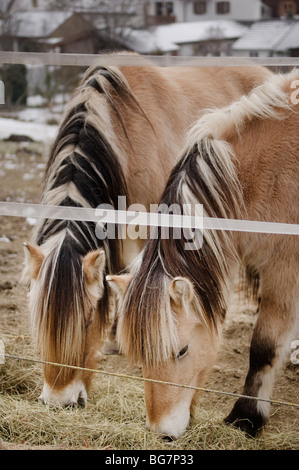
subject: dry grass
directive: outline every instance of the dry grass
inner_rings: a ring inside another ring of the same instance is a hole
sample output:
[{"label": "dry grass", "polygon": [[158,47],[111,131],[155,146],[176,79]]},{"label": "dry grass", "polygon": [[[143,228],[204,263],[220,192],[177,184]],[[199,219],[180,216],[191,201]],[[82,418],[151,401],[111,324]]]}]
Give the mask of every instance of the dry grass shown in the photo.
[{"label": "dry grass", "polygon": [[[155,450],[228,450],[299,449],[298,435],[293,429],[288,432],[266,432],[258,439],[247,438],[241,431],[223,425],[223,413],[206,407],[210,397],[202,396],[190,425],[183,437],[173,442],[166,442],[155,434],[145,429],[145,408],[142,382],[97,374],[92,389],[87,408],[70,409],[58,407],[54,408],[39,403],[37,397],[42,385],[42,369],[40,365],[22,361],[7,359],[0,369],[0,440],[4,448],[9,444],[15,448],[22,446],[33,448],[74,449]],[[6,336],[5,341],[8,354],[34,356],[29,339],[21,336],[13,337]]]},{"label": "dry grass", "polygon": [[[189,427],[181,439],[173,442],[167,442],[145,428],[145,408],[142,382],[96,374],[87,407],[83,409],[50,408],[39,403],[37,399],[42,387],[42,365],[8,359],[5,364],[0,366],[0,449],[77,449],[154,450],[241,449],[245,450],[280,449],[299,449],[298,424],[298,411],[273,407],[273,415],[265,433],[258,439],[247,438],[241,431],[223,425],[223,419],[234,403],[233,399],[216,397],[210,394],[203,394]],[[0,218],[0,237],[3,233],[10,239],[10,243],[0,242],[0,339],[4,340],[6,354],[36,358],[28,333],[26,301],[27,290],[18,284],[23,260],[22,242],[30,239],[30,227],[21,218]],[[0,148],[0,175],[5,184],[0,186],[0,200],[10,200],[39,202],[40,181],[45,160],[43,148],[1,143]],[[238,322],[233,322],[227,332],[224,343],[225,347],[220,356],[219,371],[214,373],[209,387],[240,392],[247,367],[247,354],[251,332],[250,324],[240,315]],[[276,391],[276,398],[298,402],[298,368],[287,370]],[[130,369],[123,357],[103,357],[102,369],[140,375],[140,370]]]}]

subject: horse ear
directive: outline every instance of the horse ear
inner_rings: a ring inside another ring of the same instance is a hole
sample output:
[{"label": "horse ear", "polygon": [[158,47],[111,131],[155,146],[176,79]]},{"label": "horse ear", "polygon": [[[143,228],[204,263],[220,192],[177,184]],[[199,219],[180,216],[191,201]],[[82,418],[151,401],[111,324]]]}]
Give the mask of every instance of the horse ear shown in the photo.
[{"label": "horse ear", "polygon": [[25,261],[25,267],[22,278],[25,281],[29,281],[33,279],[37,279],[40,269],[42,263],[44,259],[44,255],[41,249],[37,246],[35,246],[29,243],[24,243]]},{"label": "horse ear", "polygon": [[185,302],[191,302],[192,299],[194,294],[193,287],[192,283],[186,278],[182,277],[175,277],[171,282],[169,288],[169,293],[171,298],[176,304],[181,305]]},{"label": "horse ear", "polygon": [[125,297],[126,292],[131,281],[133,276],[131,274],[127,273],[128,274],[118,275],[110,275],[106,276],[106,279],[109,285],[114,292],[121,298]]},{"label": "horse ear", "polygon": [[103,249],[93,251],[89,252],[83,259],[83,270],[86,280],[87,284],[91,285],[96,282],[103,284],[103,274],[105,266],[106,260],[105,253]]}]

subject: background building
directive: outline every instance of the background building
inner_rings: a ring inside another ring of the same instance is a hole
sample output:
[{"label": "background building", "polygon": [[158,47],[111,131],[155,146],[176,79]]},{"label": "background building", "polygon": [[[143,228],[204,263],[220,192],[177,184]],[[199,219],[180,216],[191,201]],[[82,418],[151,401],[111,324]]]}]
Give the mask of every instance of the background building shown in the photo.
[{"label": "background building", "polygon": [[259,20],[263,18],[267,9],[260,0],[231,0],[227,1],[209,0],[200,1],[188,0],[175,0],[171,2],[150,0],[146,2],[149,24],[162,24],[173,22],[193,22],[209,20],[232,20],[244,22],[251,22]]}]

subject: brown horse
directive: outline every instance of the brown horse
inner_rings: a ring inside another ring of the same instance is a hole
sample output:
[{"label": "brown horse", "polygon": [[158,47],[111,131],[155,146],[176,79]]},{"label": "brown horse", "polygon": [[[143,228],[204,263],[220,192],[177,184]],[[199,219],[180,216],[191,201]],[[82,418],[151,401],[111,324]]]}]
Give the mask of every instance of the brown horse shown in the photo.
[{"label": "brown horse", "polygon": [[[203,229],[203,238],[184,234],[166,239],[162,227],[156,237],[148,240],[134,272],[120,276],[106,276],[109,283],[124,300],[119,319],[118,336],[121,348],[131,361],[142,364],[144,377],[194,386],[202,386],[217,355],[228,296],[236,269],[243,265],[260,298],[259,313],[254,329],[250,352],[250,365],[243,391],[244,395],[261,398],[263,401],[240,397],[226,420],[252,435],[256,434],[269,419],[269,400],[276,370],[283,362],[285,350],[289,351],[298,318],[299,266],[299,236]],[[299,105],[292,87],[299,82],[299,72],[274,76],[248,95],[222,109],[212,111],[202,116],[189,133],[187,147],[182,157],[173,170],[163,195],[161,207],[201,204],[206,217],[299,224]],[[173,438],[179,437],[186,429],[196,394],[195,390],[145,381],[147,424],[150,428]],[[193,249],[185,249],[192,240]]]},{"label": "brown horse", "polygon": [[[158,202],[170,172],[180,152],[186,131],[198,117],[201,109],[215,105],[226,105],[272,74],[261,67],[216,69],[200,68],[110,67],[96,66],[87,70],[67,108],[49,159],[45,176],[42,201],[46,205],[53,205],[95,208],[102,204],[117,207],[119,195],[125,197],[128,204],[139,203],[148,208],[150,203]],[[141,241],[119,240],[106,237],[104,227],[99,239],[96,223],[47,219],[39,223],[31,243],[25,244],[26,259],[24,277],[31,283],[29,295],[32,327],[42,359],[49,362],[94,368],[98,360],[103,338],[111,319],[110,295],[104,275],[119,273],[141,249]],[[86,402],[91,377],[89,373],[47,364],[44,369],[44,385],[41,397],[43,401],[65,405]]]}]

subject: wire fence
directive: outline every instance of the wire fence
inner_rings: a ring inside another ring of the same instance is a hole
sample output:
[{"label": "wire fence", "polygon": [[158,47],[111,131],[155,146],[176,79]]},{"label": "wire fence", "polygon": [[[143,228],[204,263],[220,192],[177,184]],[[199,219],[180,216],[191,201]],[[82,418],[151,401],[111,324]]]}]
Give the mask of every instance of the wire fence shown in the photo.
[{"label": "wire fence", "polygon": [[299,404],[280,400],[262,398],[241,394],[208,388],[176,383],[172,382],[146,378],[133,375],[96,369],[87,368],[83,367],[70,365],[47,361],[35,359],[19,356],[7,354],[0,354],[4,358],[38,364],[49,365],[61,368],[69,368],[80,371],[87,372],[126,379],[129,379],[138,381],[154,383],[193,390],[198,391],[223,395],[235,398],[244,398],[256,401],[268,403],[274,405],[279,405],[293,407],[299,409]]},{"label": "wire fence", "polygon": [[27,218],[43,218],[91,222],[98,222],[111,224],[158,227],[177,228],[220,230],[287,235],[299,235],[299,224],[294,224],[258,221],[204,217],[189,216],[182,214],[169,214],[165,213],[161,214],[152,212],[129,211],[113,209],[89,208],[35,204],[0,201],[0,215]]},{"label": "wire fence", "polygon": [[[278,58],[198,57],[149,56],[107,54],[103,55],[87,54],[35,53],[8,52],[0,51],[0,64],[52,65],[61,66],[88,66],[92,65],[115,66],[184,67],[189,66],[212,67],[246,66],[261,65],[271,67],[299,67],[299,58],[282,57]],[[109,210],[105,209],[100,215],[95,209],[77,208],[67,208],[60,206],[45,206],[37,204],[17,203],[0,201],[0,215],[5,216],[66,219],[90,221],[107,223],[132,224],[148,226],[162,226],[181,228],[186,227],[191,228],[198,227],[199,222],[194,217],[187,220],[173,220],[170,215],[167,220],[153,219],[153,213],[140,213],[125,211]],[[67,368],[126,379],[155,383],[238,398],[245,398],[275,405],[281,405],[299,409],[299,404],[281,400],[268,399],[208,388],[151,379],[120,373],[51,362],[8,354],[0,350],[0,358],[55,366],[62,368]],[[299,235],[299,224],[287,224],[270,222],[202,218],[203,227],[208,229],[238,231],[286,235]],[[136,223],[136,215],[140,216]]]}]

